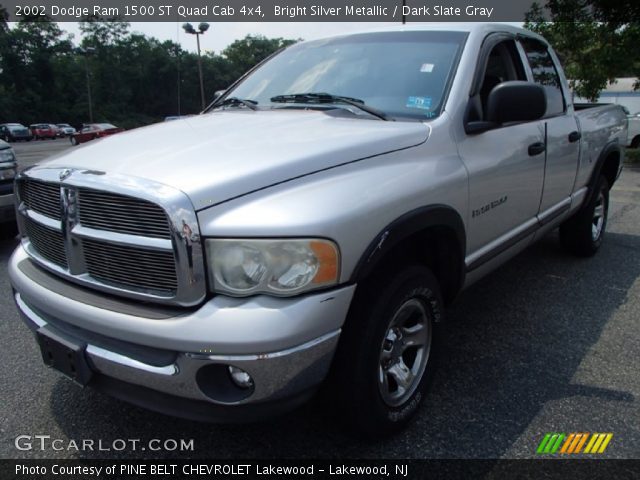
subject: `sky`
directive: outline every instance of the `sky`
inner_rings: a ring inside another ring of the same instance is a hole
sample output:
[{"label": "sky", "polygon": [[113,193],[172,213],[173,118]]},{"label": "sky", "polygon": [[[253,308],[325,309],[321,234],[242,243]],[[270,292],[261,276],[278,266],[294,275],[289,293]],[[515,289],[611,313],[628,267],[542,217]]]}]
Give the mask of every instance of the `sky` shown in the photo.
[{"label": "sky", "polygon": [[[370,29],[377,26],[392,25],[392,23],[336,22],[332,23],[326,22],[258,22],[254,23],[246,22],[224,22],[220,23],[210,23],[210,29],[200,37],[202,50],[219,53],[227,46],[234,41],[243,38],[249,34],[260,34],[270,38],[278,37],[309,40],[337,34],[353,32]],[[131,22],[131,31],[138,32],[163,40],[170,40],[177,41],[186,50],[196,52],[196,40],[193,35],[186,34],[181,28],[182,22]],[[80,30],[77,23],[73,22],[58,23],[62,29],[75,35],[75,43],[80,41]]]}]

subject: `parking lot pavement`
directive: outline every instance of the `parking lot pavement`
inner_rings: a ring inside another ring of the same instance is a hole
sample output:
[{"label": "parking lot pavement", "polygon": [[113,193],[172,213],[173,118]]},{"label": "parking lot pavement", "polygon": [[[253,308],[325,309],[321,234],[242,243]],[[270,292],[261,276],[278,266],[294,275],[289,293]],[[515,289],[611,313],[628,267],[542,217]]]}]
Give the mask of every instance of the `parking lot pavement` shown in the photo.
[{"label": "parking lot pavement", "polygon": [[[593,259],[575,259],[562,252],[553,233],[462,294],[448,312],[447,348],[432,389],[415,422],[408,429],[391,439],[362,441],[346,434],[318,400],[284,417],[250,425],[213,425],[181,420],[139,409],[89,389],[82,389],[43,366],[35,342],[18,317],[12,302],[6,264],[16,240],[0,240],[0,377],[4,380],[0,403],[0,457],[9,458],[142,458],[189,458],[206,457],[229,458],[534,458],[537,445],[546,432],[610,432],[614,435],[605,453],[598,458],[640,458],[640,261],[640,170],[626,169],[612,192],[608,231],[603,247]],[[17,435],[47,435],[64,441],[90,439],[110,447],[116,439],[140,439],[140,446],[152,439],[194,439],[194,451],[79,451],[73,449],[20,451],[13,446]]]},{"label": "parking lot pavement", "polygon": [[34,140],[30,142],[15,142],[11,144],[16,154],[18,160],[19,168],[22,169],[31,166],[44,159],[72,147],[69,139],[65,137],[52,140]]}]

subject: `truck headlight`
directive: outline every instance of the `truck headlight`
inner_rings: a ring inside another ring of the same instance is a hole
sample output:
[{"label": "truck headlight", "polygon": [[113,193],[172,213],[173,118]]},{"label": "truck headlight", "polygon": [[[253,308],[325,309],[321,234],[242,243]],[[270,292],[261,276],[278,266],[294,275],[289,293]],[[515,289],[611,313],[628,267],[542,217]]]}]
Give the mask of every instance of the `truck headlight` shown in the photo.
[{"label": "truck headlight", "polygon": [[0,163],[0,181],[7,180],[12,180],[15,178],[16,174],[16,168],[2,168],[2,166]]},{"label": "truck headlight", "polygon": [[5,148],[7,149],[0,150],[0,164],[5,163],[14,163],[16,160],[15,155],[12,148]]},{"label": "truck headlight", "polygon": [[284,296],[294,295],[311,290],[336,284],[338,280],[339,262],[339,252],[336,244],[326,239],[208,239],[205,244],[208,258],[210,282],[216,292],[239,296],[243,296],[261,293]]}]

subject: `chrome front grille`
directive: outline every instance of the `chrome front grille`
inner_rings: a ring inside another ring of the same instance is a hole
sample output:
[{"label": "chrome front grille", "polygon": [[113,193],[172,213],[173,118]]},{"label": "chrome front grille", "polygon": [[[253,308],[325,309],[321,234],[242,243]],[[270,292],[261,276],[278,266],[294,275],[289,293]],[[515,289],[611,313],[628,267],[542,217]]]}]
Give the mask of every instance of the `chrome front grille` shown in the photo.
[{"label": "chrome front grille", "polygon": [[83,188],[79,188],[78,193],[78,207],[80,223],[84,226],[101,230],[157,238],[171,239],[171,236],[167,216],[162,208],[157,205],[147,201],[127,196]]},{"label": "chrome front grille", "polygon": [[84,240],[83,246],[87,271],[92,277],[121,286],[146,289],[170,293],[175,291],[178,286],[173,254],[169,252],[156,251],[137,247],[115,245],[104,242],[92,240]]},{"label": "chrome front grille", "polygon": [[[131,298],[177,305],[195,305],[204,299],[206,292],[206,279],[197,221],[193,207],[184,193],[166,186],[136,179],[86,170],[36,168],[23,171],[17,179],[18,207],[18,222],[23,238],[23,246],[34,260],[55,273],[86,286]],[[185,241],[183,232],[191,232],[191,242]]]},{"label": "chrome front grille", "polygon": [[25,221],[26,233],[29,238],[31,243],[38,253],[48,260],[63,268],[68,268],[67,259],[62,233],[51,228],[47,227],[27,218]]},{"label": "chrome front grille", "polygon": [[47,183],[35,181],[21,182],[19,188],[19,193],[21,200],[27,208],[47,216],[53,219],[61,219],[62,211],[60,188],[60,184]]}]

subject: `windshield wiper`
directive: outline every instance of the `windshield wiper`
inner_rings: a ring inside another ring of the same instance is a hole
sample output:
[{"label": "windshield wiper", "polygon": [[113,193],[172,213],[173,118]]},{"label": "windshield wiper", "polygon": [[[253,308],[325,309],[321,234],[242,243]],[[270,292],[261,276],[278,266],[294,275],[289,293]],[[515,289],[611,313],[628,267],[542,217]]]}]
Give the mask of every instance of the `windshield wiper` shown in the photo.
[{"label": "windshield wiper", "polygon": [[310,104],[339,103],[347,104],[355,107],[376,117],[386,121],[392,120],[391,118],[383,112],[370,106],[365,105],[364,101],[360,99],[350,97],[334,95],[327,93],[303,93],[280,95],[272,97],[269,101],[276,103],[306,103]]},{"label": "windshield wiper", "polygon": [[242,105],[254,111],[257,110],[257,106],[258,102],[253,100],[238,98],[240,97],[229,97],[218,103],[212,106],[211,109],[213,109],[224,106],[229,106],[233,105],[238,106]]}]

